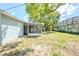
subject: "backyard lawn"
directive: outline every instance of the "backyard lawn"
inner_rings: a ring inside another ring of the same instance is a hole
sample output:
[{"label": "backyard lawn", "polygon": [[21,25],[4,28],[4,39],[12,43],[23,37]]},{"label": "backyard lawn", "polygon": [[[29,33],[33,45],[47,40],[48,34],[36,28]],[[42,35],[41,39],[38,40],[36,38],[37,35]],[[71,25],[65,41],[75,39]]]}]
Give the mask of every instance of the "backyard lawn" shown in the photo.
[{"label": "backyard lawn", "polygon": [[73,56],[71,55],[79,56],[79,35],[65,33],[57,32],[45,32],[39,37],[26,37],[18,38],[19,40],[14,43],[8,44],[4,46],[1,47],[0,51],[0,55],[20,55],[35,56],[51,56],[49,55],[54,56]]}]

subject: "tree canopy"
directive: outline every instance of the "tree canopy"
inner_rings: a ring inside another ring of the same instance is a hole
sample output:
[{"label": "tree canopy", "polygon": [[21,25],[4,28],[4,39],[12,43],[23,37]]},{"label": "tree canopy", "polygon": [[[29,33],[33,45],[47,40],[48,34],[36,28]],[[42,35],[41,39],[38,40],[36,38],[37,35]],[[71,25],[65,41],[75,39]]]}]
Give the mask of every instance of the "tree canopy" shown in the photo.
[{"label": "tree canopy", "polygon": [[55,4],[56,3],[40,3],[42,4],[38,3],[33,3],[29,4],[26,4],[26,11],[29,15],[29,17],[31,20],[32,21],[44,23],[45,27],[45,30],[53,30],[56,25],[57,25],[59,18],[60,15],[59,14],[57,11],[57,7],[58,8],[63,4],[59,3]]}]

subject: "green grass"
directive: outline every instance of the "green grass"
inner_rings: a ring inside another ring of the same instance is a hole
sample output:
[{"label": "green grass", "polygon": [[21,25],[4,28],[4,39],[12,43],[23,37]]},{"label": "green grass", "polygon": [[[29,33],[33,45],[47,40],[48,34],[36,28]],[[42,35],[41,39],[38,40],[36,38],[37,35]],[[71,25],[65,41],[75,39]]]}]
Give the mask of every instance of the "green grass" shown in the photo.
[{"label": "green grass", "polygon": [[[21,38],[19,39],[23,39],[20,44],[19,44],[14,48],[22,48],[27,47],[25,48],[31,48],[32,44],[37,44],[35,45],[42,44],[43,43],[48,44],[52,46],[52,52],[49,53],[52,55],[56,56],[60,55],[58,56],[63,55],[65,54],[61,54],[63,53],[59,51],[59,49],[64,48],[68,47],[67,46],[66,42],[79,42],[79,35],[70,34],[66,33],[56,32],[44,32],[42,36],[41,37],[33,38]],[[27,50],[30,51],[29,49]]]},{"label": "green grass", "polygon": [[58,51],[59,52],[56,51],[49,54],[52,54],[50,55],[57,56],[62,56],[63,54],[62,53]]}]

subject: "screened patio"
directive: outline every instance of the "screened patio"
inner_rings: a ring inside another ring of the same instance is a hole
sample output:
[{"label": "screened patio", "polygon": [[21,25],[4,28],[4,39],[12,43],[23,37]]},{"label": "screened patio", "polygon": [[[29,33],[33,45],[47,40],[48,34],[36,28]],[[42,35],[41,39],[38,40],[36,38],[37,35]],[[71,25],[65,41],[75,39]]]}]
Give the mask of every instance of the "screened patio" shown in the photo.
[{"label": "screened patio", "polygon": [[24,24],[24,35],[33,36],[40,36],[42,32],[43,23],[42,25],[42,23],[30,22],[31,23]]}]

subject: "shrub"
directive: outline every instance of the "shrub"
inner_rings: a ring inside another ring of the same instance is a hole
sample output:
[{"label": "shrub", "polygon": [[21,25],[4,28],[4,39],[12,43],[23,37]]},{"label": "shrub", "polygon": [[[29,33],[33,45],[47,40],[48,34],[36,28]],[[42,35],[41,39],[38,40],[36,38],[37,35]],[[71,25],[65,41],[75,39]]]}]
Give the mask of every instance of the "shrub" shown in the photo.
[{"label": "shrub", "polygon": [[14,48],[19,44],[22,42],[12,42],[14,43],[9,43],[3,46],[5,48]]}]

